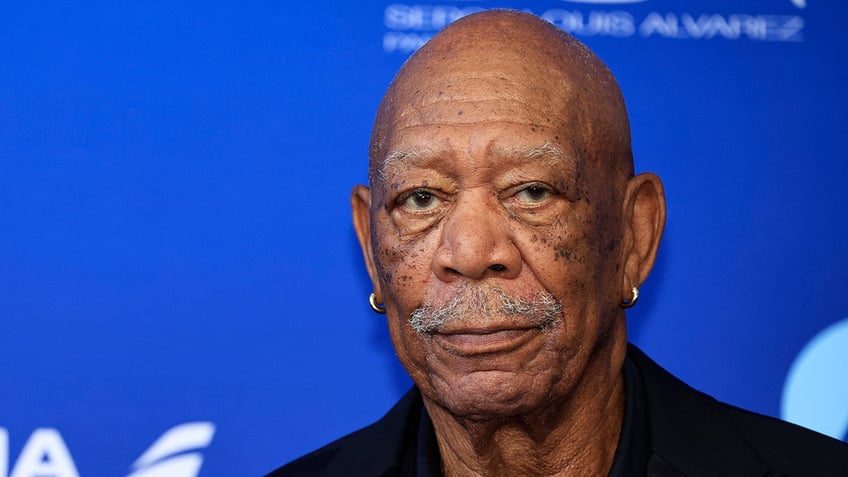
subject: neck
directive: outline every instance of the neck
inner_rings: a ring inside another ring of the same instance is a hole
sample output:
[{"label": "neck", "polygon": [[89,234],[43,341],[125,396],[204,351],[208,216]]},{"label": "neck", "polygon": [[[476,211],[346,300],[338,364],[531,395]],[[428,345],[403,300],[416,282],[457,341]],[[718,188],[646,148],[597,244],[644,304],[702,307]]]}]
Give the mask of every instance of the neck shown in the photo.
[{"label": "neck", "polygon": [[622,424],[625,400],[622,366],[627,344],[596,350],[581,378],[564,398],[551,402],[543,408],[525,415],[481,420],[471,420],[453,414],[443,407],[425,398],[424,403],[433,421],[441,456],[445,476],[515,476],[606,475],[612,466]]}]

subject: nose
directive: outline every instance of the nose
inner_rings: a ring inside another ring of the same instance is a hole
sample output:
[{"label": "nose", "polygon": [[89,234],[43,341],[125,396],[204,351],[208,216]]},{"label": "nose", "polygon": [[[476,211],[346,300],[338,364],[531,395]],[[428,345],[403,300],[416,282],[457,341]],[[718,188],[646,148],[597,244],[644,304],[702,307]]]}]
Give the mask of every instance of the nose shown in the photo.
[{"label": "nose", "polygon": [[441,232],[441,242],[433,260],[434,273],[441,280],[447,282],[463,277],[477,280],[487,277],[516,278],[521,270],[522,262],[520,253],[514,242],[509,217],[496,198],[489,194],[482,193],[461,198],[444,219]]}]

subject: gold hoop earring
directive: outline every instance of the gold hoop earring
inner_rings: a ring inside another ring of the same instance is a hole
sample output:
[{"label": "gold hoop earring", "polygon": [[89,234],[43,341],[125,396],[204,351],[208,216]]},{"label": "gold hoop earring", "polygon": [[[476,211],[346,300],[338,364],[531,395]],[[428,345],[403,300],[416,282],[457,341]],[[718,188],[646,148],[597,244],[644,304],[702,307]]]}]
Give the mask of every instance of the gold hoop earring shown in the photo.
[{"label": "gold hoop earring", "polygon": [[639,292],[638,288],[634,286],[632,289],[632,298],[629,300],[625,300],[621,303],[621,307],[626,309],[631,308],[636,304],[639,298]]},{"label": "gold hoop earring", "polygon": [[377,303],[376,297],[375,293],[372,292],[369,297],[369,305],[373,311],[379,314],[385,314],[386,312],[385,305],[381,305]]}]

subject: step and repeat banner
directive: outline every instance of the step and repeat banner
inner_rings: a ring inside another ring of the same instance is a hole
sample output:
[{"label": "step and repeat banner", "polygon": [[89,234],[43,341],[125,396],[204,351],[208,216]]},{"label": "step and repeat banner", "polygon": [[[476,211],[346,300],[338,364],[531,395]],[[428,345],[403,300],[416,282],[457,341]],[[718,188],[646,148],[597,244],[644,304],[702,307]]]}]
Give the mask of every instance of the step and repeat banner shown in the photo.
[{"label": "step and repeat banner", "polygon": [[596,50],[619,78],[631,115],[637,170],[657,172],[665,181],[669,206],[668,228],[656,268],[629,317],[631,339],[664,366],[693,385],[733,404],[792,421],[844,440],[848,431],[848,133],[848,58],[844,34],[848,5],[820,0],[626,0],[269,2],[21,2],[4,6],[0,26],[0,374],[0,477],[91,476],[173,477],[258,475],[380,417],[411,384],[393,355],[383,320],[368,307],[370,288],[350,222],[348,199],[352,185],[366,182],[368,136],[378,102],[400,64],[440,28],[471,12],[500,6],[529,10],[572,33]]}]

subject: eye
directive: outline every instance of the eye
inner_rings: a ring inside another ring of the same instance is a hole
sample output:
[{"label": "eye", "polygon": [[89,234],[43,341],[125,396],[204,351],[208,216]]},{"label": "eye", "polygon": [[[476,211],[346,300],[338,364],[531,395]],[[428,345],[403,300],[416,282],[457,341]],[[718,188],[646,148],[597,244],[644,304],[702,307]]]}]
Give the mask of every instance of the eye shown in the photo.
[{"label": "eye", "polygon": [[539,183],[533,183],[517,191],[514,196],[518,201],[524,204],[533,205],[539,204],[544,202],[551,198],[554,194],[554,192],[551,188]]},{"label": "eye", "polygon": [[439,206],[443,202],[435,194],[427,190],[420,189],[414,190],[399,197],[397,201],[398,205],[411,211],[420,212],[429,211]]}]

